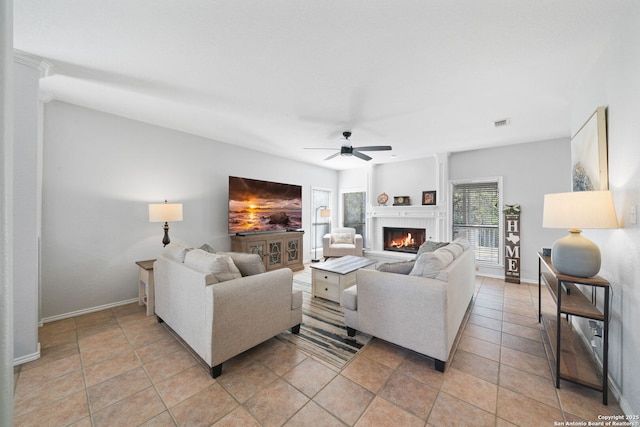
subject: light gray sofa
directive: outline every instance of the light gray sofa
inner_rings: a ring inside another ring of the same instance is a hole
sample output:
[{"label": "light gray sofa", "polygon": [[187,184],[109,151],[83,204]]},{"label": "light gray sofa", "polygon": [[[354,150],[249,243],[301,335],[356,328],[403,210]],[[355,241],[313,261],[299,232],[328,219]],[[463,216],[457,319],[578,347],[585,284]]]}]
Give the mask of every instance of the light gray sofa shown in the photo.
[{"label": "light gray sofa", "polygon": [[425,253],[419,256],[409,274],[403,274],[366,269],[359,269],[356,274],[356,285],[343,291],[342,300],[348,334],[352,337],[358,331],[374,336],[433,358],[437,370],[443,372],[459,329],[475,291],[475,260],[474,253],[465,240],[457,240],[433,252]]},{"label": "light gray sofa", "polygon": [[209,365],[211,376],[215,378],[222,373],[222,363],[235,356],[290,328],[293,333],[298,333],[302,319],[302,292],[292,290],[293,274],[288,268],[266,272],[260,256],[252,254],[211,254],[200,249],[190,249],[173,243],[167,246],[154,265],[155,297],[155,310],[159,322],[165,322]]}]

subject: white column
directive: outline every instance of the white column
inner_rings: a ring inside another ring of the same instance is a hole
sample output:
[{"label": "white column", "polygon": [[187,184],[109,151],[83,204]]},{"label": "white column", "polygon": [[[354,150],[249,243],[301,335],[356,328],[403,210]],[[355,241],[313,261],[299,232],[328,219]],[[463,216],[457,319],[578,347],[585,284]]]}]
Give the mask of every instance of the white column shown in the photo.
[{"label": "white column", "polygon": [[12,189],[13,171],[12,163],[13,155],[13,50],[13,9],[11,0],[0,0],[0,157],[1,161],[0,166],[0,425],[5,426],[12,425],[13,421],[13,256],[13,228],[12,224],[13,210],[13,193]]}]

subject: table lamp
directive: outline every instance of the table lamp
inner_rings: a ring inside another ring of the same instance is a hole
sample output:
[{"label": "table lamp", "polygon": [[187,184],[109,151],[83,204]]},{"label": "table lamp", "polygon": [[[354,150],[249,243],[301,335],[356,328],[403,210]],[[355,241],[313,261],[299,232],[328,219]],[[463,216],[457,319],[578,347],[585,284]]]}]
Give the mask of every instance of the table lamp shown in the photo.
[{"label": "table lamp", "polygon": [[564,193],[546,194],[544,198],[543,219],[543,228],[568,228],[569,234],[555,242],[552,247],[551,258],[552,264],[559,273],[580,277],[592,277],[599,272],[601,264],[601,255],[598,246],[588,239],[581,235],[581,229],[596,229],[619,228],[611,191],[578,191]]},{"label": "table lamp", "polygon": [[182,204],[169,204],[165,199],[165,202],[160,204],[149,204],[149,222],[164,222],[164,237],[162,241],[165,247],[170,243],[168,232],[169,230],[168,222],[183,221],[183,211]]}]

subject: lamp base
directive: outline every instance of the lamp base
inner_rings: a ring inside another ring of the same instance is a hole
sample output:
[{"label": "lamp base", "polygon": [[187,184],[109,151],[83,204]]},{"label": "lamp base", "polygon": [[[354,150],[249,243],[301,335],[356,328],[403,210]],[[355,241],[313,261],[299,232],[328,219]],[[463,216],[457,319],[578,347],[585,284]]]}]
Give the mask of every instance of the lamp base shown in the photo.
[{"label": "lamp base", "polygon": [[601,255],[598,246],[594,243],[581,235],[581,230],[575,229],[570,229],[568,235],[556,241],[553,246],[551,254],[551,260],[553,265],[558,272],[564,274],[579,277],[591,277],[595,275],[599,272],[601,265]]},{"label": "lamp base", "polygon": [[311,261],[312,263],[316,263],[320,262],[320,259],[312,259]]},{"label": "lamp base", "polygon": [[168,222],[165,222],[164,227],[163,225],[164,235],[162,242],[164,244],[165,248],[170,242],[169,234],[168,233],[169,229]]}]

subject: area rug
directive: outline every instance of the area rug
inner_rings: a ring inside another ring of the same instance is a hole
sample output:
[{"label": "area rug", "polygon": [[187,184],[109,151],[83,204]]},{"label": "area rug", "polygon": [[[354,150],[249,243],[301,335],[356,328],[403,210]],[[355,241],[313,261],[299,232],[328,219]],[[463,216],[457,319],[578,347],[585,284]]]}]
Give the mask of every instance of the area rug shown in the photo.
[{"label": "area rug", "polygon": [[353,337],[347,336],[343,310],[340,304],[320,298],[313,298],[311,294],[311,272],[307,269],[294,274],[293,285],[294,290],[300,290],[303,294],[303,302],[302,306],[303,318],[299,334],[293,334],[289,331],[281,333],[277,337],[296,346],[299,350],[323,361],[341,370],[371,339],[370,336],[358,333]]}]

